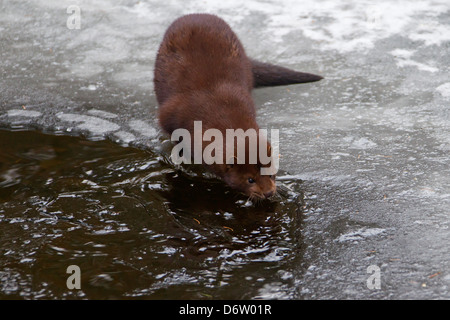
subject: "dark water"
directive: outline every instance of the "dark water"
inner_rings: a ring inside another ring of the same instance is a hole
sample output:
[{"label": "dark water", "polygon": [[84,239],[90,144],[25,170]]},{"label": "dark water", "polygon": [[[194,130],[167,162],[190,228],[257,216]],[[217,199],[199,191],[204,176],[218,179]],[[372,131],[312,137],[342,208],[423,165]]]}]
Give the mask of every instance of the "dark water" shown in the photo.
[{"label": "dark water", "polygon": [[[77,137],[44,134],[32,131],[0,130],[0,299],[51,299],[72,298],[105,299],[147,298],[156,299],[205,299],[296,298],[295,275],[302,270],[304,249],[301,232],[303,203],[300,182],[285,180],[275,200],[257,204],[247,203],[247,199],[230,190],[220,181],[171,166],[161,155],[131,147],[122,147],[109,141],[92,141]],[[70,274],[66,273],[68,265],[78,265],[81,271],[81,290],[68,290],[66,281]]]},{"label": "dark water", "polygon": [[[448,0],[400,1],[385,0],[369,3],[358,1],[291,1],[281,6],[279,1],[146,1],[80,1],[81,29],[67,27],[69,4],[60,0],[0,1],[0,127],[9,129],[0,133],[0,299],[67,298],[181,298],[380,299],[450,299],[450,37],[450,9]],[[180,15],[205,11],[222,17],[238,35],[250,57],[326,77],[320,82],[295,86],[257,89],[253,92],[260,128],[280,129],[281,172],[276,179],[283,192],[275,201],[253,206],[215,180],[176,169],[157,153],[161,145],[156,120],[157,104],[153,89],[153,67],[157,49],[168,26]],[[66,289],[67,266],[75,264],[81,268],[81,291]],[[380,268],[381,288],[371,288],[366,284],[373,266]],[[84,135],[87,139],[65,136],[61,134]]]}]

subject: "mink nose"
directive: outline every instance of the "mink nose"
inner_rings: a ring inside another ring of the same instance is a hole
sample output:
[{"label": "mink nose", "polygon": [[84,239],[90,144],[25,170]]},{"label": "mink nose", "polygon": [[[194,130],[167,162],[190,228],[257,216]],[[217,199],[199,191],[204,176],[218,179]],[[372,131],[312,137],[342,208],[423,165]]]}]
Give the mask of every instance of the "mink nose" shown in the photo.
[{"label": "mink nose", "polygon": [[274,192],[273,191],[269,191],[269,192],[264,193],[265,198],[270,198],[273,194]]}]

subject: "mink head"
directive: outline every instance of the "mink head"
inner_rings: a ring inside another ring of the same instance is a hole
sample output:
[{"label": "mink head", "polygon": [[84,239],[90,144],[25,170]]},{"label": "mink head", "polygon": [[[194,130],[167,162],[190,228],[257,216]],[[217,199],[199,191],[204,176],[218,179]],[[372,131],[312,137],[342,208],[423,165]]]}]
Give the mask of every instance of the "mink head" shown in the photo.
[{"label": "mink head", "polygon": [[[238,140],[245,141],[245,156],[237,152],[234,157],[230,157],[226,164],[221,167],[221,178],[232,188],[243,193],[253,200],[259,200],[268,198],[275,194],[276,191],[275,176],[277,164],[277,154],[273,154],[271,145],[264,136],[259,137],[252,143],[243,135],[238,135]],[[237,144],[233,143],[234,147],[234,151],[236,151]]]},{"label": "mink head", "polygon": [[223,179],[230,187],[247,195],[251,199],[256,200],[269,198],[276,192],[275,175],[261,175],[261,166],[256,164],[235,164],[233,165],[227,165],[226,169],[223,175]]}]

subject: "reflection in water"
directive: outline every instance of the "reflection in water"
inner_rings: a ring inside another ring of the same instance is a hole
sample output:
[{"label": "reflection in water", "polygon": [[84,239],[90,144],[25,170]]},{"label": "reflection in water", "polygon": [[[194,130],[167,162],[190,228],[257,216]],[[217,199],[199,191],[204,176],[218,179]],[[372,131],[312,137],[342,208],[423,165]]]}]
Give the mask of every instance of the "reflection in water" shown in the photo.
[{"label": "reflection in water", "polygon": [[[160,156],[149,151],[120,147],[109,141],[88,141],[80,138],[40,134],[35,132],[15,132],[0,130],[0,235],[0,298],[134,298],[188,299],[193,298],[287,298],[295,295],[295,277],[302,259],[302,247],[300,231],[302,197],[295,182],[291,187],[295,192],[285,193],[287,187],[281,186],[279,198],[254,205],[248,202],[246,197],[236,193],[219,181],[172,167]],[[80,291],[66,289],[66,268],[72,264],[79,265],[82,275],[82,287]]]}]

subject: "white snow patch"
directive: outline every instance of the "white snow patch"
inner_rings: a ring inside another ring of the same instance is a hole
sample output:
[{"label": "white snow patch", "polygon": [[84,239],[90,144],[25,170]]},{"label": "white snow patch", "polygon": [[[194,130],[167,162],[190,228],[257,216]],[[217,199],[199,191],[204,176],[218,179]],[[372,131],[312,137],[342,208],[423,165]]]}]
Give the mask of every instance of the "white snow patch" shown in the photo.
[{"label": "white snow patch", "polygon": [[397,58],[408,59],[410,59],[414,53],[416,51],[412,50],[400,49],[395,49],[390,52],[390,54]]},{"label": "white snow patch", "polygon": [[92,110],[88,110],[88,113],[94,116],[110,119],[116,118],[119,116],[116,114],[105,111],[96,109],[90,109]]},{"label": "white snow patch", "polygon": [[146,137],[152,138],[156,137],[158,133],[156,129],[149,124],[141,120],[131,120],[129,123],[130,128],[131,128],[135,131]]},{"label": "white snow patch", "polygon": [[340,236],[337,240],[338,242],[355,241],[361,240],[365,238],[376,236],[386,231],[386,229],[380,228],[362,228],[360,229],[355,231],[349,232]]},{"label": "white snow patch", "polygon": [[37,111],[28,110],[20,109],[12,109],[7,111],[7,113],[9,117],[19,116],[24,117],[38,117],[42,115],[42,113]]},{"label": "white snow patch", "polygon": [[364,137],[357,139],[353,137],[348,137],[344,138],[344,140],[345,142],[350,143],[349,148],[352,149],[362,149],[362,150],[366,149],[370,149],[376,147],[377,145],[376,143],[371,141]]},{"label": "white snow patch", "polygon": [[436,90],[438,92],[444,97],[446,98],[450,98],[450,82],[447,82],[437,87]]},{"label": "white snow patch", "polygon": [[401,68],[403,67],[410,66],[416,67],[420,70],[430,72],[438,72],[439,70],[438,68],[421,63],[414,60],[410,59],[413,55],[415,51],[411,51],[403,49],[396,49],[392,51],[389,53],[395,57],[397,66]]},{"label": "white snow patch", "polygon": [[430,72],[438,72],[439,70],[438,68],[427,65],[413,60],[398,60],[397,62],[397,66],[400,67],[411,66],[416,67],[420,70]]},{"label": "white snow patch", "polygon": [[104,134],[109,132],[118,130],[120,129],[119,125],[109,121],[96,117],[77,114],[67,114],[61,113],[56,115],[58,118],[64,121],[70,122],[74,122],[78,123],[77,128],[82,130],[86,130],[94,134]]},{"label": "white snow patch", "polygon": [[[408,37],[412,40],[419,41],[423,41],[426,46],[436,45],[440,45],[446,42],[450,41],[450,26],[448,25],[439,24],[437,21],[429,20],[428,21],[419,23],[415,32],[411,33]],[[448,8],[450,10],[450,4]]]},{"label": "white snow patch", "polygon": [[[406,0],[394,1],[385,0],[370,4],[364,1],[331,0],[318,2],[314,1],[309,2],[292,0],[284,1],[282,6],[274,2],[271,6],[267,4],[260,10],[252,3],[256,1],[246,1],[245,6],[251,6],[256,11],[262,11],[271,16],[267,27],[271,33],[278,37],[291,31],[297,30],[302,32],[307,37],[318,42],[323,50],[336,50],[342,53],[372,49],[375,45],[376,41],[396,35],[404,36],[416,41],[423,41],[427,46],[435,44],[439,45],[449,40],[449,26],[441,24],[435,20],[442,13],[448,12],[449,8],[447,0],[433,1],[410,1]],[[426,22],[417,24],[417,16],[426,16]]]},{"label": "white snow patch", "polygon": [[84,86],[80,88],[80,90],[84,90],[95,91],[97,88],[97,86],[93,84],[91,84],[86,87],[84,87]]},{"label": "white snow patch", "polygon": [[125,143],[129,143],[135,140],[136,138],[132,133],[124,131],[121,130],[114,133],[115,136],[121,141]]}]

